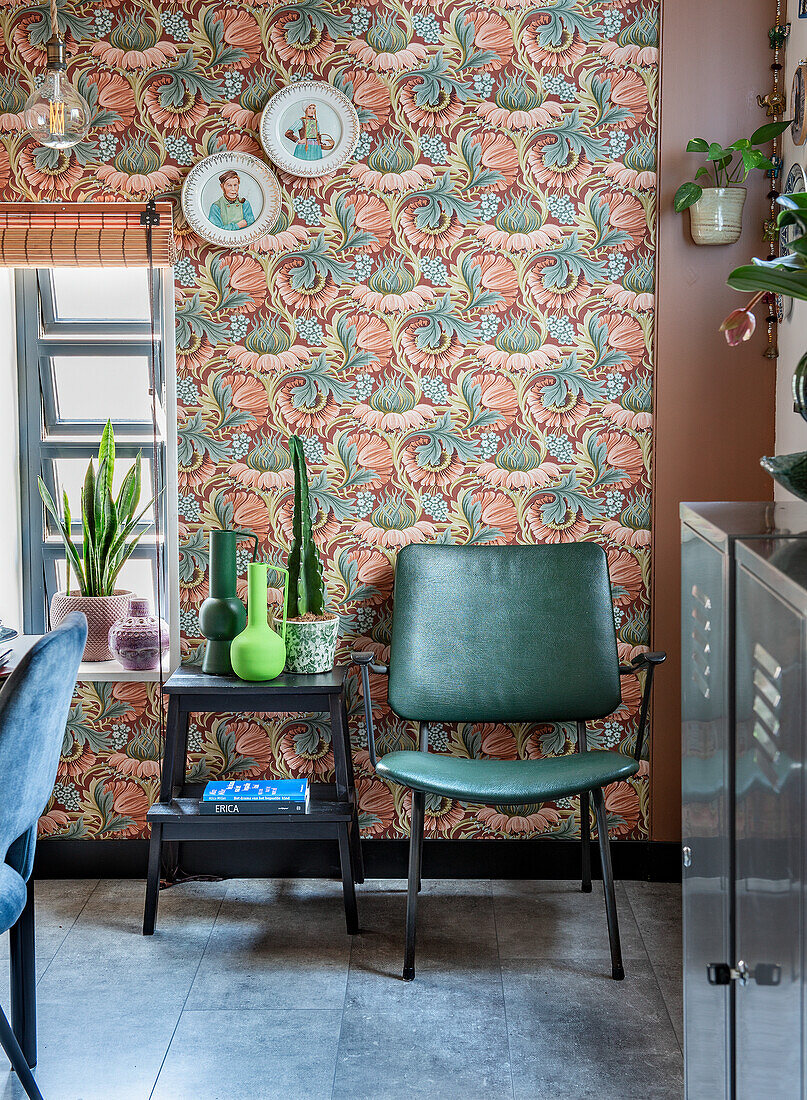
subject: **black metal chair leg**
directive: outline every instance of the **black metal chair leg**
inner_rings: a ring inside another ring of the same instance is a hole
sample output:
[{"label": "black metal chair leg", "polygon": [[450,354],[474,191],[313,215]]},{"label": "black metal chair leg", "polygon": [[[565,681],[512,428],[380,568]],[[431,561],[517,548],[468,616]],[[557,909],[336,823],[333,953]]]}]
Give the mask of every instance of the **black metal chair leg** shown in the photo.
[{"label": "black metal chair leg", "polygon": [[35,1067],[37,1060],[36,1014],[35,934],[34,929],[34,892],[33,881],[30,877],[27,884],[27,898],[25,907],[15,925],[9,930],[11,1005],[11,1020],[12,1028],[29,1067]]},{"label": "black metal chair leg", "polygon": [[582,848],[581,857],[582,866],[581,887],[581,892],[591,892],[592,888],[591,873],[590,822],[589,799],[589,793],[585,791],[580,794],[581,843]]},{"label": "black metal chair leg", "polygon": [[0,1042],[29,1100],[44,1100],[33,1076],[22,1051],[3,1011],[0,1008]]},{"label": "black metal chair leg", "polygon": [[599,848],[601,860],[612,968],[612,977],[615,981],[624,979],[624,971],[622,961],[614,883],[603,793],[601,787],[592,791],[597,824]]},{"label": "black metal chair leg", "polygon": [[354,879],[354,872],[348,822],[338,824],[338,839],[347,932],[351,935],[358,934],[358,915]]},{"label": "black metal chair leg", "polygon": [[152,935],[154,931],[158,905],[162,843],[162,824],[152,823],[147,874],[147,882],[143,924],[143,935]]},{"label": "black metal chair leg", "polygon": [[405,957],[402,977],[404,981],[414,980],[415,972],[414,960],[415,949],[417,899],[422,853],[424,825],[425,793],[420,791],[412,791],[412,801],[409,854]]},{"label": "black metal chair leg", "polygon": [[[429,732],[430,728],[428,723],[419,723],[419,751],[425,752],[429,752]],[[422,886],[422,845],[418,869],[417,892],[420,893]]]}]

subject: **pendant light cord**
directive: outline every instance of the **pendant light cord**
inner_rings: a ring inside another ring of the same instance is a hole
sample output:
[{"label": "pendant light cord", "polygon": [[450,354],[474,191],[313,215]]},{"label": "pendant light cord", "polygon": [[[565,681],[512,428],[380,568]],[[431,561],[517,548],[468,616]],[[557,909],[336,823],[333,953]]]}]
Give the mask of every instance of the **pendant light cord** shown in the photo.
[{"label": "pendant light cord", "polygon": [[[152,492],[154,504],[156,567],[155,601],[158,624],[159,654],[158,733],[160,782],[162,784],[165,727],[163,694],[164,682],[162,635],[162,580],[163,576],[160,513],[161,490],[159,468],[157,397],[158,379],[156,341],[155,279],[153,256],[153,228],[161,222],[155,200],[151,198],[141,216],[141,222],[146,232],[146,248],[148,267],[148,287],[150,330],[151,336],[149,374],[152,420],[153,457],[152,462]],[[170,650],[170,631],[169,627],[169,654]]]},{"label": "pendant light cord", "polygon": [[58,28],[58,17],[57,0],[50,0],[50,10],[51,30],[51,34],[54,35],[61,40],[62,38]]}]

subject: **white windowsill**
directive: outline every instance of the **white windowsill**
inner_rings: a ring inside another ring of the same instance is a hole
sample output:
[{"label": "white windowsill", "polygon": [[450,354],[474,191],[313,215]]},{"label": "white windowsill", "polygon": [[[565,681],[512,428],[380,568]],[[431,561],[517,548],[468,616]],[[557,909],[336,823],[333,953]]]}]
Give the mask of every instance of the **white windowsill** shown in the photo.
[{"label": "white windowsill", "polygon": [[[128,681],[133,682],[157,682],[160,677],[158,668],[142,671],[132,671],[124,669],[116,660],[99,662],[82,662],[79,667],[77,681],[112,682]],[[19,635],[15,638],[0,644],[0,652],[10,648],[14,655],[8,667],[8,672],[15,666],[24,653],[28,651],[38,639],[39,635]],[[180,661],[168,654],[162,662],[163,679],[167,680],[179,665]],[[2,677],[0,677],[0,686],[2,686]]]},{"label": "white windowsill", "polygon": [[[157,682],[160,678],[160,672],[159,668],[148,670],[133,671],[125,669],[115,660],[99,662],[82,662],[79,667],[77,681],[110,682],[130,681],[139,682]],[[163,680],[167,679],[175,669],[173,663],[167,656],[163,663]]]}]

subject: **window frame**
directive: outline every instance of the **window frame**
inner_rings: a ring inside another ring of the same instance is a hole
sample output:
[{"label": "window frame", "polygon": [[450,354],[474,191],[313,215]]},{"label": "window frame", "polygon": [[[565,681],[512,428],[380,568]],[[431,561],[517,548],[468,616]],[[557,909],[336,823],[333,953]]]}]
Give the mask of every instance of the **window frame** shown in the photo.
[{"label": "window frame", "polygon": [[[56,591],[56,562],[66,558],[61,537],[45,511],[38,491],[37,476],[41,473],[55,499],[55,459],[75,457],[88,461],[98,453],[99,421],[61,420],[51,364],[54,355],[87,357],[88,352],[151,357],[151,322],[113,321],[61,321],[53,315],[54,298],[50,268],[15,271],[15,301],[17,341],[23,627],[26,634],[42,634],[49,624],[49,596]],[[161,576],[156,576],[156,536],[153,526],[140,525],[145,532],[131,558],[153,560],[153,588],[159,586],[161,611],[170,628],[169,666],[173,670],[179,663],[178,549],[175,363],[173,281],[171,269],[154,272],[154,307],[156,346],[158,441],[155,453],[151,421],[113,420],[118,457],[134,458],[139,450],[148,464],[155,461],[161,505]],[[127,674],[115,661],[92,664],[93,679],[157,679],[159,672]],[[74,515],[72,528],[78,548],[81,542],[81,521]],[[152,495],[152,477],[144,478],[143,496]]]}]

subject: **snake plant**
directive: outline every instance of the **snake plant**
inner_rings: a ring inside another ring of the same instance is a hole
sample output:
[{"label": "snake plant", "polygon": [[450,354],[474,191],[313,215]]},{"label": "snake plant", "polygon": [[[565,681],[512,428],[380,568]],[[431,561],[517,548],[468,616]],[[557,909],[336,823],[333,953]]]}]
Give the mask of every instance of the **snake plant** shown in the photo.
[{"label": "snake plant", "polygon": [[111,422],[107,420],[99,445],[97,475],[91,458],[85,477],[81,494],[81,517],[83,533],[83,544],[80,556],[73,541],[71,512],[66,490],[63,494],[63,516],[60,516],[50,493],[42,478],[37,480],[44,505],[59,527],[67,555],[67,594],[70,594],[70,571],[76,578],[80,596],[106,596],[114,594],[116,579],[144,532],[135,533],[136,526],[152,505],[152,500],[136,515],[141,489],[141,457],[140,452],[124,478],[116,499],[112,495],[115,458],[115,441]]},{"label": "snake plant", "polygon": [[302,617],[308,614],[321,617],[325,611],[325,595],[321,561],[313,539],[307,470],[302,440],[296,436],[290,436],[290,449],[294,474],[293,538],[288,560],[288,605],[290,617]]}]

